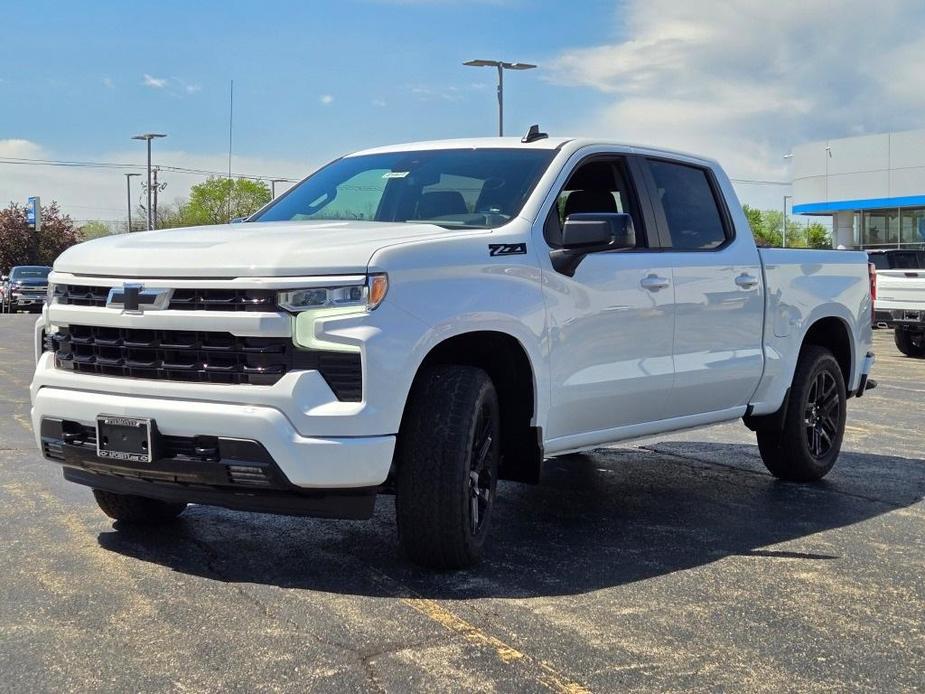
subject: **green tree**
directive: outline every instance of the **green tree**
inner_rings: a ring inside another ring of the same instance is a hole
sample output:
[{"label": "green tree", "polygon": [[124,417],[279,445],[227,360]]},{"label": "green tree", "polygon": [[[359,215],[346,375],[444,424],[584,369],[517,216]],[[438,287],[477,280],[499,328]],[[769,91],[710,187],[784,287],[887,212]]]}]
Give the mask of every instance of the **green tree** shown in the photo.
[{"label": "green tree", "polygon": [[40,232],[36,233],[27,223],[25,207],[13,202],[7,208],[0,210],[0,267],[4,272],[17,265],[51,265],[60,253],[80,241],[79,233],[72,219],[61,212],[57,202],[53,201],[50,205],[42,207],[42,224]]},{"label": "green tree", "polygon": [[832,240],[831,235],[824,225],[818,222],[813,222],[805,228],[806,247],[816,249],[832,249]]},{"label": "green tree", "polygon": [[241,178],[233,180],[212,177],[206,181],[191,187],[189,201],[178,203],[175,209],[165,208],[158,209],[158,227],[195,226],[227,223],[230,219],[249,216],[271,200],[271,192],[269,186],[262,181],[255,181]]},{"label": "green tree", "polygon": [[95,220],[87,223],[80,227],[78,231],[81,241],[86,241],[110,235],[114,233],[113,229],[106,222]]},{"label": "green tree", "polygon": [[[768,214],[771,211],[762,211],[743,204],[743,210],[747,218],[757,245],[760,247],[780,247],[782,243],[779,220],[769,219]],[[777,222],[776,226],[773,221]]]}]

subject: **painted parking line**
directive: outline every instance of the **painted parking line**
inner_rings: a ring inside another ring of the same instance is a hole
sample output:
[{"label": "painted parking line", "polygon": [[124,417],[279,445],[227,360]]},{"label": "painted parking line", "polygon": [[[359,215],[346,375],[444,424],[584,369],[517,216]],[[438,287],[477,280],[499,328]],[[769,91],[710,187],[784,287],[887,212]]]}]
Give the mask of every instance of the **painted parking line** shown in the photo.
[{"label": "painted parking line", "polygon": [[464,637],[467,641],[476,646],[493,650],[500,661],[508,665],[518,667],[524,675],[543,687],[559,694],[590,694],[590,689],[584,685],[574,681],[546,662],[529,655],[474,625],[432,599],[424,598],[394,579],[374,569],[370,569],[371,578],[383,588],[399,598],[400,602],[447,629]]}]

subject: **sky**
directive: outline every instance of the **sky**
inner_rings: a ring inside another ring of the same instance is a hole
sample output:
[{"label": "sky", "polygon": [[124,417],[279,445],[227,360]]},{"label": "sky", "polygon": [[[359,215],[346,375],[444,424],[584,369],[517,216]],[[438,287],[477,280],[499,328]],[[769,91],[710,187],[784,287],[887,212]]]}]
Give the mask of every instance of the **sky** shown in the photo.
[{"label": "sky", "polygon": [[[9,163],[9,158],[107,162],[143,167],[145,147],[130,136],[149,130],[169,135],[154,144],[155,164],[215,171],[227,171],[230,80],[234,80],[233,172],[251,175],[299,178],[339,154],[371,146],[424,139],[494,135],[496,130],[495,72],[460,65],[473,57],[538,63],[539,69],[505,74],[506,134],[521,134],[535,121],[553,135],[600,137],[689,150],[719,159],[734,180],[789,181],[787,154],[794,145],[807,141],[924,126],[925,3],[920,0],[597,0],[377,0],[225,2],[0,0],[5,35],[0,45],[0,204],[34,195],[59,202],[75,219],[125,220],[125,168],[52,167]],[[736,187],[742,200],[762,208],[780,208],[787,186],[739,182]],[[164,171],[162,200],[182,197],[205,176]]]}]

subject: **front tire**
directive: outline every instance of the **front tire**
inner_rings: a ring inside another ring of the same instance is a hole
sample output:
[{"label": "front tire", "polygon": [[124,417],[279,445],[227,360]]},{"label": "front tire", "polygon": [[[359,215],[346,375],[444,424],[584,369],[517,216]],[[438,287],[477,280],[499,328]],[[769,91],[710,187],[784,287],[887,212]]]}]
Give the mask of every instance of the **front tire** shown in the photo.
[{"label": "front tire", "polygon": [[459,569],[475,565],[481,558],[494,504],[498,474],[500,439],[500,410],[497,394],[489,376],[479,368],[464,366],[435,366],[418,376],[404,420],[399,441],[396,512],[400,544],[407,557],[416,563],[435,569]]},{"label": "front tire", "polygon": [[176,519],[186,509],[187,503],[173,503],[132,495],[120,494],[94,489],[93,493],[99,507],[106,515],[115,520],[131,524],[154,525],[168,523]]},{"label": "front tire", "polygon": [[925,357],[925,333],[914,333],[911,331],[900,328],[894,329],[894,341],[898,350],[906,356],[918,358]]},{"label": "front tire", "polygon": [[802,350],[791,387],[783,430],[758,430],[757,437],[759,449],[764,464],[774,476],[784,480],[806,482],[819,480],[831,470],[839,454],[844,434],[847,410],[846,387],[840,366],[830,351],[819,346],[809,345]]}]

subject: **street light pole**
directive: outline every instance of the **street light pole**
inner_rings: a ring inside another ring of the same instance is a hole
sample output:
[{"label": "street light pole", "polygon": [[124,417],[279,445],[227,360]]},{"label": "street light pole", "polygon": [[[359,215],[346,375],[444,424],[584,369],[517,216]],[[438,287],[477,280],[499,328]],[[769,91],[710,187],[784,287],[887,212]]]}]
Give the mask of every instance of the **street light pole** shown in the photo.
[{"label": "street light pole", "polygon": [[787,200],[792,198],[792,195],[784,195],[783,198],[782,238],[782,247],[786,249],[786,232],[787,210]]},{"label": "street light pole", "polygon": [[[793,197],[792,195],[784,195],[783,200],[782,236],[782,247],[786,249],[786,230],[787,208],[787,200]],[[792,152],[784,155],[784,159],[789,161],[793,159],[793,155]]]},{"label": "street light pole", "polygon": [[500,63],[497,67],[498,78],[497,91],[499,122],[498,120],[499,137],[503,137],[503,79],[504,69]]},{"label": "street light pole", "polygon": [[149,133],[137,135],[132,137],[132,139],[139,140],[145,140],[147,144],[147,229],[151,231],[154,227],[154,216],[152,206],[152,182],[151,141],[156,138],[164,138],[167,134]]},{"label": "street light pole", "polygon": [[127,203],[128,225],[128,232],[132,233],[132,214],[131,187],[130,182],[132,177],[140,176],[140,173],[125,173],[127,188]]},{"label": "street light pole", "polygon": [[475,59],[464,62],[463,65],[474,67],[496,67],[498,75],[497,95],[498,101],[498,129],[499,137],[503,135],[503,74],[504,70],[527,70],[536,68],[537,65],[525,63],[521,63],[492,60]]}]

